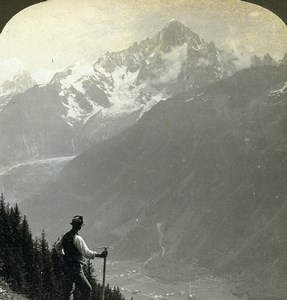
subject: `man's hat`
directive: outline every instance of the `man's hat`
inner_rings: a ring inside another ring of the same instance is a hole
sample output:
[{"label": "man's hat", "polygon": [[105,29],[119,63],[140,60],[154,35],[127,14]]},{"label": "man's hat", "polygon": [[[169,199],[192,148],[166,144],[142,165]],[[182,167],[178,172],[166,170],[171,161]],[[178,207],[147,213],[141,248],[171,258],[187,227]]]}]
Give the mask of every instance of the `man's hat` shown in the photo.
[{"label": "man's hat", "polygon": [[80,225],[84,225],[83,218],[83,216],[80,216],[78,215],[73,217],[71,223],[69,224],[73,225],[75,224]]}]

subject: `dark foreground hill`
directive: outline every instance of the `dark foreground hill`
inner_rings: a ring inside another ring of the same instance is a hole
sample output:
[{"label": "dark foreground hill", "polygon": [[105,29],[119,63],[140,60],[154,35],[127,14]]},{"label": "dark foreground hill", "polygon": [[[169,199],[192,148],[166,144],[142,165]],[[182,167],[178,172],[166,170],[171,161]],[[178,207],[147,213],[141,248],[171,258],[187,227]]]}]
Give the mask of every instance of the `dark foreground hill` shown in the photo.
[{"label": "dark foreground hill", "polygon": [[277,282],[277,290],[287,293],[280,283],[286,277],[287,265],[287,237],[286,232],[287,198],[287,68],[270,66],[241,71],[230,78],[200,90],[179,95],[158,104],[133,126],[118,136],[89,149],[68,164],[60,175],[38,195],[24,201],[22,205],[35,232],[45,228],[52,240],[65,229],[72,214],[84,214],[89,226],[86,230],[90,238],[100,243],[114,244],[114,255],[121,258],[147,259],[152,256],[172,257],[186,264],[196,263],[217,273],[232,274],[262,279],[269,293],[276,286],[272,283]]}]

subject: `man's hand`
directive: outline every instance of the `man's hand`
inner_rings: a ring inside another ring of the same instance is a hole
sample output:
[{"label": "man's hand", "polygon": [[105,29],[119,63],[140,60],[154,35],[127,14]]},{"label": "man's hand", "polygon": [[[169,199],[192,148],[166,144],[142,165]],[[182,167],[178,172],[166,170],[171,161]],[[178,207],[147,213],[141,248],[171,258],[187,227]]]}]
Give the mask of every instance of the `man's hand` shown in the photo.
[{"label": "man's hand", "polygon": [[95,257],[104,258],[106,258],[108,256],[108,252],[109,251],[105,250],[100,254],[95,254]]},{"label": "man's hand", "polygon": [[109,251],[105,250],[101,253],[101,257],[106,258],[108,256],[108,252]]}]

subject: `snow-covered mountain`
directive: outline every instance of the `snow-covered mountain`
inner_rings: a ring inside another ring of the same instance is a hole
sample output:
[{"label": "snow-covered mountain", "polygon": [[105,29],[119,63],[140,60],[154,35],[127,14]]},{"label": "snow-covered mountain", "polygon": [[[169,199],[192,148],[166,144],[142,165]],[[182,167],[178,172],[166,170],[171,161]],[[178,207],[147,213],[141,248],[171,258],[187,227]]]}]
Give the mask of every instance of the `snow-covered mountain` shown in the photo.
[{"label": "snow-covered mountain", "polygon": [[[5,158],[5,147],[7,151],[6,160],[20,162],[26,159],[34,159],[38,154],[44,152],[32,141],[22,143],[23,137],[31,136],[31,131],[27,132],[23,129],[33,125],[33,128],[37,128],[37,135],[41,135],[41,128],[43,128],[43,119],[53,127],[56,118],[61,125],[56,128],[59,133],[68,130],[70,138],[70,151],[63,150],[60,156],[66,156],[80,152],[92,143],[109,138],[132,124],[154,105],[160,101],[184,91],[204,86],[228,76],[224,66],[232,65],[232,61],[221,63],[220,52],[213,43],[206,42],[184,25],[176,21],[172,20],[152,38],[148,38],[140,43],[135,43],[129,48],[119,52],[107,53],[92,65],[74,64],[55,74],[51,81],[45,85],[37,86],[13,97],[7,96],[3,106],[1,114],[7,124],[15,120],[18,109],[24,118],[18,122],[19,126],[11,126],[2,130],[3,139],[0,143],[2,154]],[[22,72],[14,80],[17,84],[18,91],[26,85],[35,85],[33,81],[26,72]],[[11,138],[5,136],[7,132],[14,142],[12,153],[8,148],[11,143]],[[32,107],[37,109],[37,118],[32,118]],[[8,87],[4,90],[8,92]],[[16,86],[13,82],[12,86]]]},{"label": "snow-covered mountain", "polygon": [[149,38],[139,43],[135,43],[130,47],[120,52],[107,53],[93,64],[93,71],[90,67],[80,65],[67,68],[64,72],[57,73],[50,83],[58,90],[60,96],[66,98],[63,103],[67,110],[64,117],[71,126],[81,123],[81,125],[86,123],[90,117],[100,111],[107,116],[116,116],[133,112],[140,109],[144,111],[148,110],[157,102],[180,92],[205,85],[226,77],[226,73],[221,66],[218,55],[218,51],[213,43],[206,43],[196,34],[182,24],[173,20],[153,38]]},{"label": "snow-covered mountain", "polygon": [[50,84],[57,92],[65,109],[65,113],[61,116],[70,126],[77,130],[74,140],[74,144],[78,153],[92,143],[112,137],[133,123],[158,102],[181,92],[204,86],[226,77],[229,70],[234,69],[233,60],[223,61],[221,57],[222,50],[218,50],[213,43],[206,42],[184,25],[176,21],[172,20],[152,38],[148,38],[139,43],[135,43],[129,48],[119,52],[108,52],[91,66],[76,65],[67,68],[62,72],[56,73]]},{"label": "snow-covered mountain", "polygon": [[[119,52],[109,52],[90,65],[78,63],[67,67],[61,71],[56,73],[48,84],[37,86],[26,71],[16,76],[13,84],[5,83],[7,94],[0,99],[1,112],[0,168],[9,168],[22,163],[27,163],[31,161],[65,157],[79,154],[93,144],[110,138],[132,125],[157,103],[184,91],[187,92],[213,83],[226,77],[236,70],[233,57],[218,49],[213,42],[206,42],[184,25],[176,21],[172,20],[152,38],[148,38],[139,43],[135,43],[128,48]],[[2,189],[5,188],[4,180],[5,174],[2,174]],[[14,91],[11,95],[8,91],[8,86]],[[23,92],[18,94],[22,87]]]},{"label": "snow-covered mountain", "polygon": [[31,75],[28,71],[24,69],[20,69],[15,75],[12,80],[5,80],[0,86],[0,112],[6,104],[16,95],[20,93],[22,93],[31,88],[37,84],[34,80]]},{"label": "snow-covered mountain", "polygon": [[[97,60],[93,65],[84,65],[78,64],[68,67],[63,71],[56,74],[49,84],[55,88],[60,96],[66,112],[61,116],[71,127],[80,128],[80,142],[75,144],[85,145],[91,141],[108,138],[127,127],[118,125],[116,131],[107,129],[107,123],[112,124],[116,119],[135,114],[139,117],[157,103],[184,91],[188,91],[205,86],[229,76],[238,71],[238,58],[233,53],[217,48],[213,42],[206,42],[180,22],[172,20],[152,38],[148,38],[139,43],[135,43],[128,48],[119,52],[108,52]],[[250,63],[254,66],[279,64],[267,53],[264,58],[254,57]],[[106,125],[101,127],[100,122]],[[138,118],[133,118],[134,123]],[[89,128],[93,128],[92,133]]]}]

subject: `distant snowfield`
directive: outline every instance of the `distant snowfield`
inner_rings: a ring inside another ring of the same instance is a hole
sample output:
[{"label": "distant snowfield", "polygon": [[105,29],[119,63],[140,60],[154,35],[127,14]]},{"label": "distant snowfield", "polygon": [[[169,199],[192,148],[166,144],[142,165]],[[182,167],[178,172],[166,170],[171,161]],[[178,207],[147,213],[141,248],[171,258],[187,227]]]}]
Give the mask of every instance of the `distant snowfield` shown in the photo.
[{"label": "distant snowfield", "polygon": [[[131,113],[142,108],[143,110],[140,117],[147,111],[152,108],[155,104],[161,100],[165,100],[167,97],[164,93],[160,92],[147,94],[142,91],[146,88],[146,84],[136,85],[135,83],[139,73],[139,70],[135,72],[129,72],[126,67],[118,67],[112,74],[113,88],[109,90],[110,96],[108,96],[110,102],[112,103],[112,107],[105,110],[104,113],[107,116],[114,116]],[[135,99],[144,100],[139,98],[142,92],[142,97],[150,97],[146,103],[141,103]]]},{"label": "distant snowfield", "polygon": [[13,170],[23,166],[33,165],[46,164],[57,163],[68,162],[74,158],[76,157],[74,156],[66,156],[64,157],[49,158],[43,159],[38,159],[25,161],[17,164],[6,167],[0,168],[0,177],[12,171]]},{"label": "distant snowfield", "polygon": [[81,81],[82,77],[87,76],[92,76],[94,73],[92,63],[88,64],[82,64],[78,62],[71,68],[72,72],[72,73],[65,78],[61,80],[62,88],[64,89],[68,89],[72,87],[73,86],[79,91],[83,93],[86,91],[82,88]]},{"label": "distant snowfield", "polygon": [[126,67],[118,67],[112,74],[113,81],[114,87],[111,94],[110,100],[112,104],[117,105],[134,105],[134,96],[137,94],[140,87],[134,88],[136,89],[133,93],[129,92],[129,87],[133,84],[136,79],[138,75],[139,71],[132,73],[127,71]]},{"label": "distant snowfield", "polygon": [[[127,66],[118,66],[111,72],[109,72],[100,65],[95,65],[94,70],[92,64],[88,65],[89,64],[82,65],[79,63],[74,66],[66,68],[66,73],[69,69],[70,74],[60,80],[61,84],[61,90],[58,95],[65,98],[65,102],[62,103],[66,110],[66,114],[61,116],[72,128],[75,123],[83,121],[84,125],[90,118],[101,110],[103,117],[114,118],[131,113],[142,108],[141,116],[158,102],[164,100],[168,97],[162,92],[153,90],[151,93],[147,92],[143,92],[146,87],[146,83],[139,85],[135,84],[139,71],[133,72],[128,71]],[[81,109],[80,105],[76,98],[75,90],[82,95],[86,95],[86,90],[83,85],[88,79],[95,81],[100,89],[105,93],[111,104],[111,106],[107,108],[103,108],[92,101],[87,96],[86,101],[91,105],[92,109],[88,111]]]}]

